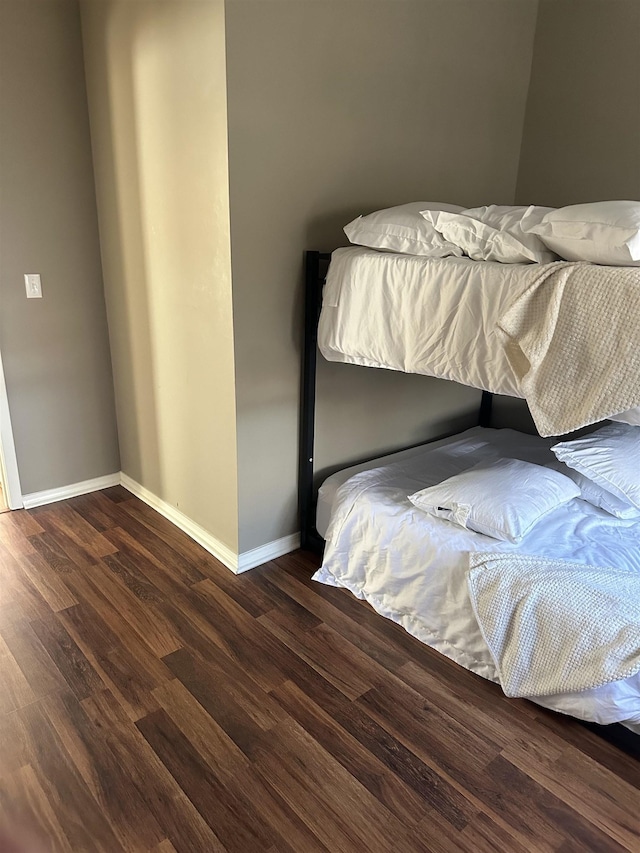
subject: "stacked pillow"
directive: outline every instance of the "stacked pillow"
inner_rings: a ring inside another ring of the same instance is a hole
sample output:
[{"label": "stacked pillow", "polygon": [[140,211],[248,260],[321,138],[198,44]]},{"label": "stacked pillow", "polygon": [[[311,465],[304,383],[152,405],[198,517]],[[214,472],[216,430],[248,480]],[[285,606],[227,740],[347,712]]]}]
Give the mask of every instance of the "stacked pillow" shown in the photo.
[{"label": "stacked pillow", "polygon": [[581,489],[581,498],[620,518],[640,518],[640,427],[616,423],[611,423],[582,438],[555,444],[551,449],[559,461],[572,469],[571,476]]},{"label": "stacked pillow", "polygon": [[640,201],[604,201],[555,209],[546,207],[491,205],[467,209],[451,204],[418,202],[385,209],[356,219],[344,228],[351,243],[381,250],[430,257],[467,256],[477,260],[497,261],[503,263],[546,263],[560,258],[571,261],[581,261],[614,266],[640,266]]},{"label": "stacked pillow", "polygon": [[596,507],[602,509],[609,514],[624,520],[640,518],[640,510],[588,478],[576,470],[561,462],[557,462],[553,468],[573,480],[580,490],[580,498]]}]

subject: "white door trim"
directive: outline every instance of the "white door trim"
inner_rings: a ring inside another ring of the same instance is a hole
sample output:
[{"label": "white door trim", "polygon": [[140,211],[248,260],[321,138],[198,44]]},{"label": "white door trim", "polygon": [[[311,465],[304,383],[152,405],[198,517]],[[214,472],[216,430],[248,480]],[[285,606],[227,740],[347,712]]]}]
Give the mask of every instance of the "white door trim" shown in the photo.
[{"label": "white door trim", "polygon": [[3,367],[0,352],[0,464],[2,468],[2,479],[6,493],[5,498],[10,509],[19,509],[23,507],[23,502],[16,455]]}]

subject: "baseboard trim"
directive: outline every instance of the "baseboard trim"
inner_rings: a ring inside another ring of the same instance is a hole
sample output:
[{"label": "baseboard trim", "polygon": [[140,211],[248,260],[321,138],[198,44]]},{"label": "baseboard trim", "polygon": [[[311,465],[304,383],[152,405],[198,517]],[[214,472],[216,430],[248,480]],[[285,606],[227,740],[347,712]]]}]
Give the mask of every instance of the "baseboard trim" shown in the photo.
[{"label": "baseboard trim", "polygon": [[23,495],[23,504],[25,509],[29,509],[67,499],[114,486],[119,485],[121,480],[120,472],[80,482],[57,488]]},{"label": "baseboard trim", "polygon": [[122,486],[174,524],[236,574],[242,573],[300,548],[300,537],[298,533],[275,540],[257,548],[246,551],[238,555],[206,530],[180,511],[160,498],[127,475],[122,472],[120,481]]},{"label": "baseboard trim", "polygon": [[296,533],[267,543],[265,545],[243,552],[239,555],[237,572],[240,573],[251,569],[298,549],[300,546],[300,534]]},{"label": "baseboard trim", "polygon": [[163,500],[124,473],[120,472],[54,489],[23,495],[24,508],[29,509],[97,491],[118,485],[121,485],[180,529],[233,572],[237,574],[244,572],[298,549],[300,545],[300,534],[297,533],[274,540],[256,548],[237,554],[210,533],[179,510]]},{"label": "baseboard trim", "polygon": [[124,473],[121,473],[120,478],[121,485],[180,529],[233,572],[238,574],[238,555],[206,530],[175,507],[160,498]]}]

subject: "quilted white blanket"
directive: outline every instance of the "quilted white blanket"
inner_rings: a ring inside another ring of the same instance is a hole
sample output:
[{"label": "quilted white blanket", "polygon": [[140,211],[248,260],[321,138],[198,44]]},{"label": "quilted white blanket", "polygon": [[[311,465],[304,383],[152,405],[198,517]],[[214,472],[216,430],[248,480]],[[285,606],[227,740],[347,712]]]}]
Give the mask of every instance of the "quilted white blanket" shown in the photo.
[{"label": "quilted white blanket", "polygon": [[630,677],[640,671],[640,574],[632,571],[597,567],[560,560],[505,553],[474,553],[469,554],[468,588],[475,615],[496,666],[505,695],[516,697],[531,697],[581,691]]},{"label": "quilted white blanket", "polygon": [[539,432],[543,437],[566,433],[640,405],[640,268],[614,268],[589,264],[563,263],[543,266],[541,274],[499,319],[498,325],[511,339],[506,345],[506,354],[517,377]]}]

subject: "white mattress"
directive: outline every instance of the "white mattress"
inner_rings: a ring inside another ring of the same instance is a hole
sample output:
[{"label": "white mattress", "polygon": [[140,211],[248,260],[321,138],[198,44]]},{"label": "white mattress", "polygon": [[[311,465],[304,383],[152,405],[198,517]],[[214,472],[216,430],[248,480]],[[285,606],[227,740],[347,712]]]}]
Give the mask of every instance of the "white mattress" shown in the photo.
[{"label": "white mattress", "polygon": [[[496,393],[523,398],[520,385],[507,356],[507,337],[498,326],[498,320],[512,303],[527,290],[540,275],[541,264],[505,264],[473,261],[467,258],[430,258],[381,252],[361,247],[337,249],[333,254],[324,290],[318,337],[320,351],[328,360],[435,376]],[[640,408],[615,417],[627,423],[640,424]]]},{"label": "white mattress", "polygon": [[[517,546],[459,528],[449,522],[427,516],[411,505],[406,495],[444,479],[488,457],[511,457],[542,464],[555,460],[548,448],[552,441],[507,430],[472,429],[461,435],[397,455],[381,467],[362,470],[339,485],[336,475],[323,488],[323,505],[334,497],[323,565],[313,578],[324,583],[347,588],[358,597],[366,599],[378,612],[403,626],[411,634],[477,674],[497,682],[497,671],[473,613],[466,584],[468,551],[514,551],[596,565],[614,566],[640,572],[640,525],[633,521],[621,521],[576,498],[541,520]],[[534,699],[542,705],[579,718],[605,724],[621,721],[631,727],[640,725],[640,676],[636,676],[590,690]]]}]

